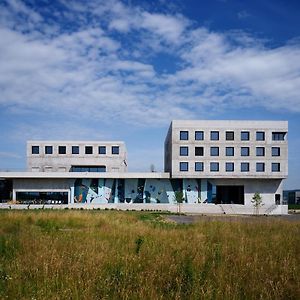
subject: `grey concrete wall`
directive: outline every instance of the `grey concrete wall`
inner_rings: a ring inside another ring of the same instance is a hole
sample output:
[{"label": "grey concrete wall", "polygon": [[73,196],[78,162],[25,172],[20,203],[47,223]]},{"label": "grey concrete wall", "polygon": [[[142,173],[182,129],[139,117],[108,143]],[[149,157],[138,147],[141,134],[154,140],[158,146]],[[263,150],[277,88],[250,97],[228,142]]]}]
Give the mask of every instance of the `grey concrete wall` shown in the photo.
[{"label": "grey concrete wall", "polygon": [[[106,172],[127,172],[127,156],[125,144],[122,142],[115,141],[111,142],[97,141],[27,141],[27,167],[28,171],[47,172],[69,172],[71,166],[106,166]],[[58,154],[58,146],[66,146],[66,154]],[[93,146],[93,154],[85,154],[85,146]],[[106,146],[106,154],[98,154],[98,146]],[[52,146],[53,150],[53,154],[45,154],[45,146]],[[119,154],[112,154],[111,150],[113,146],[119,146]],[[32,154],[32,146],[39,146],[39,154]],[[72,154],[72,146],[79,146],[79,154]]]},{"label": "grey concrete wall", "polygon": [[[172,148],[168,157],[170,161],[165,163],[166,167],[171,164],[171,176],[175,178],[250,178],[286,178],[288,173],[288,154],[287,133],[284,141],[272,141],[272,132],[288,132],[288,123],[284,121],[206,121],[172,121]],[[189,169],[186,173],[179,170],[179,162],[189,162]],[[241,172],[240,166],[241,162],[247,162],[251,165],[249,172]],[[204,172],[196,172],[194,166],[196,161],[204,163]],[[204,141],[195,141],[195,131],[204,131]],[[250,131],[250,141],[241,141],[241,131]],[[179,150],[181,146],[187,146],[189,149],[189,156],[180,156]],[[210,172],[210,162],[219,162],[219,172]],[[204,147],[204,156],[195,156],[194,151],[196,146]],[[265,132],[265,141],[256,141],[256,131],[261,131]],[[265,172],[256,172],[256,162],[261,162],[265,163]],[[233,162],[235,167],[233,172],[226,172],[225,167],[225,162]],[[219,140],[215,141],[210,140],[210,131],[219,131]],[[180,140],[180,131],[189,131],[189,137],[188,141]],[[234,141],[228,141],[225,138],[226,131],[234,131]],[[219,147],[219,156],[210,156],[210,147]],[[241,156],[241,147],[250,147],[250,156]],[[265,156],[256,156],[256,147],[265,147]],[[280,172],[271,172],[271,163],[280,163]],[[272,157],[272,147],[280,147],[280,157]],[[234,147],[234,156],[226,156],[225,151],[226,147]]]}]

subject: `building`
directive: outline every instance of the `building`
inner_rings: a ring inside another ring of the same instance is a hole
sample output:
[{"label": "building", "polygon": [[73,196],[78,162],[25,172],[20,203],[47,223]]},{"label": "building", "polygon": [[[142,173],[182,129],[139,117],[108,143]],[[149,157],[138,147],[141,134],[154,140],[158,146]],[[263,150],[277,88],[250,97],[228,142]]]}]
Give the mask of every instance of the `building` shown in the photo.
[{"label": "building", "polygon": [[27,170],[35,172],[127,172],[127,159],[126,148],[124,142],[115,141],[111,142],[95,141],[31,141],[27,141]]},{"label": "building", "polygon": [[165,173],[127,173],[126,149],[124,142],[71,142],[31,141],[27,143],[27,155],[28,171],[0,173],[7,196],[9,189],[13,201],[21,204],[42,205],[66,205],[70,207],[99,207],[143,209],[158,209],[176,211],[178,201],[183,200],[182,210],[187,212],[210,213],[225,213],[246,214],[253,213],[252,197],[257,191],[261,194],[264,204],[259,212],[269,214],[280,214],[287,213],[287,206],[283,205],[282,192],[282,180],[287,177],[287,143],[288,123],[275,121],[172,121],[165,142]]},{"label": "building", "polygon": [[286,190],[282,192],[284,193],[283,194],[284,202],[290,205],[300,205],[300,190]]}]

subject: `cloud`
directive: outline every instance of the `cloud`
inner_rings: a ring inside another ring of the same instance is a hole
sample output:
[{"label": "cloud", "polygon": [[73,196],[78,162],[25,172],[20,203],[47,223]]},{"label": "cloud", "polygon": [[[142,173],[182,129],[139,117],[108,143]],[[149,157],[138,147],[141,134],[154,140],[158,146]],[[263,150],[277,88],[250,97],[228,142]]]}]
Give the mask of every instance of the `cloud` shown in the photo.
[{"label": "cloud", "polygon": [[250,14],[245,10],[241,11],[239,11],[237,15],[239,19],[245,19],[250,17],[252,15]]},{"label": "cloud", "polygon": [[[298,89],[300,81],[300,40],[275,48],[270,48],[264,41],[243,32],[216,32],[198,26],[191,20],[177,14],[151,12],[139,7],[128,6],[118,1],[89,1],[85,6],[75,1],[62,2],[65,8],[56,16],[56,21],[40,22],[45,19],[42,11],[31,10],[20,1],[12,1],[0,11],[0,53],[0,107],[10,112],[62,118],[74,125],[79,115],[81,120],[110,124],[116,122],[133,124],[137,126],[161,126],[173,119],[204,117],[233,108],[262,107],[271,110],[300,112]],[[166,55],[169,59],[172,71],[162,73]],[[30,28],[25,24],[29,17],[31,21]]]}]

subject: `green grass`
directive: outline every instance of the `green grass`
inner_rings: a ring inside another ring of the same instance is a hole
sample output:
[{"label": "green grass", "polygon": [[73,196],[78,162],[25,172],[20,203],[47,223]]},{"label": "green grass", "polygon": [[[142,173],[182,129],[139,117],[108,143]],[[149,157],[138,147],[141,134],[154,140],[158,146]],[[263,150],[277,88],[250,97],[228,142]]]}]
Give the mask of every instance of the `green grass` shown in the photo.
[{"label": "green grass", "polygon": [[289,204],[288,207],[288,209],[291,209],[298,210],[296,209],[300,210],[300,204]]},{"label": "green grass", "polygon": [[193,225],[179,225],[166,221],[165,216],[158,213],[105,211],[0,211],[0,299],[300,299],[299,279],[300,269],[300,223],[266,218],[258,218],[257,222],[209,220],[205,219]]}]

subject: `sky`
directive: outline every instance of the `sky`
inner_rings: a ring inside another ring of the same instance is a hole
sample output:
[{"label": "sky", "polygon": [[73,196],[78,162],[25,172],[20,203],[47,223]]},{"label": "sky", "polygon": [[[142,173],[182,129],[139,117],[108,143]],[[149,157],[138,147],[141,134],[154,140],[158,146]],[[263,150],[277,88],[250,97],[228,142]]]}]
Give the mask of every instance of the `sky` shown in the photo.
[{"label": "sky", "polygon": [[163,171],[163,144],[171,119],[214,119],[285,120],[289,121],[289,177],[283,186],[287,189],[300,188],[300,136],[300,2],[296,0],[248,0],[243,1],[233,0],[172,0],[143,1],[99,0],[80,1],[76,0],[0,0],[0,170],[17,170],[26,168],[26,140],[122,140],[127,144],[129,171],[149,171],[152,163],[157,171]]}]

